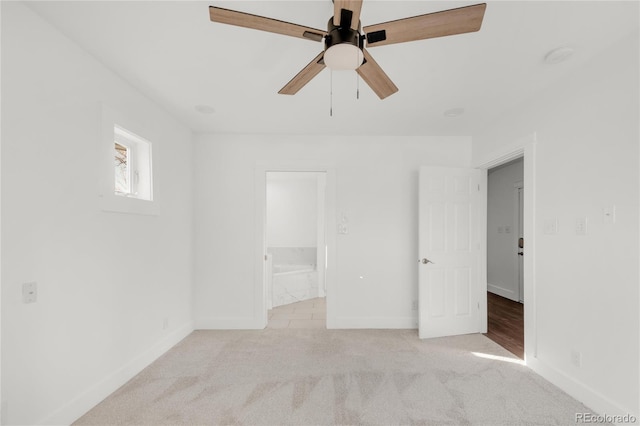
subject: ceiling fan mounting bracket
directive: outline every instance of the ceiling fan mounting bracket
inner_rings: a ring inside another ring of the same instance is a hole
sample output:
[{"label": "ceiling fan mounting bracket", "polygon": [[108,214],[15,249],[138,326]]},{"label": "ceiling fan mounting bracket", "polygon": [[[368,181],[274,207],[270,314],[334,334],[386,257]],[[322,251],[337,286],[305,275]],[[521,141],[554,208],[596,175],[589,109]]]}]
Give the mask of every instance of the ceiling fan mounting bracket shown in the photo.
[{"label": "ceiling fan mounting bracket", "polygon": [[353,45],[362,50],[364,47],[364,43],[365,37],[360,35],[359,31],[350,28],[351,19],[348,20],[348,25],[344,25],[341,21],[341,25],[334,25],[333,21],[333,17],[331,17],[328,22],[327,34],[325,37],[325,50],[335,45],[344,43]]}]

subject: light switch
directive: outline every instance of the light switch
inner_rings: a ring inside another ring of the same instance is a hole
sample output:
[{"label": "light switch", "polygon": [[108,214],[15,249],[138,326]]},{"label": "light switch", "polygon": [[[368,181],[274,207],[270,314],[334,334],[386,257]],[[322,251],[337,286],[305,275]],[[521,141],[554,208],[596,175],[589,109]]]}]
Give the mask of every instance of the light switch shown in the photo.
[{"label": "light switch", "polygon": [[501,226],[499,226],[498,229],[498,233],[502,234],[504,232],[504,228]]},{"label": "light switch", "polygon": [[576,235],[587,235],[587,218],[583,217],[581,218],[576,219],[576,228],[575,226]]},{"label": "light switch", "polygon": [[510,234],[511,232],[511,226],[507,225],[506,227],[505,225],[505,233]]}]

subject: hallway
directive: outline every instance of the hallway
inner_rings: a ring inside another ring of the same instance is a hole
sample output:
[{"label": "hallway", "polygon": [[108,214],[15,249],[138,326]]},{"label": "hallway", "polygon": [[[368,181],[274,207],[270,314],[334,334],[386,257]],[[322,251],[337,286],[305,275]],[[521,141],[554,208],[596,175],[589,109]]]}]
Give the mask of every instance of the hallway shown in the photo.
[{"label": "hallway", "polygon": [[522,359],[524,359],[524,322],[523,317],[524,305],[518,302],[513,301],[490,292],[487,292],[488,332],[484,335]]}]

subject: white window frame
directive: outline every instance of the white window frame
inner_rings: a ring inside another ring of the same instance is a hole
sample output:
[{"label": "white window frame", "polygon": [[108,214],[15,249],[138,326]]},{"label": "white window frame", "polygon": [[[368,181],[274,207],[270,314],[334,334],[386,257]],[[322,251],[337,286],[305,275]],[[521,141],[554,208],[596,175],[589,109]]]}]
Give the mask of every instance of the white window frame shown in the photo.
[{"label": "white window frame", "polygon": [[[157,147],[151,142],[155,139],[153,132],[141,125],[133,118],[125,115],[106,105],[102,105],[102,129],[99,150],[99,190],[98,197],[101,210],[111,212],[148,215],[159,215],[158,193],[153,184],[155,180],[153,165],[153,155],[157,154]],[[115,192],[114,152],[115,142],[129,148],[128,163],[130,174],[130,193]]]},{"label": "white window frame", "polygon": [[125,168],[125,176],[127,187],[123,192],[118,189],[118,176],[117,170],[119,166],[118,164],[114,164],[115,171],[114,178],[116,179],[115,184],[114,192],[118,195],[124,196],[128,196],[135,192],[135,185],[132,181],[132,171],[131,164],[133,161],[133,155],[132,148],[127,144],[122,141],[120,141],[115,137],[114,143],[115,155],[118,156],[118,146],[124,148],[125,152],[126,163]]}]

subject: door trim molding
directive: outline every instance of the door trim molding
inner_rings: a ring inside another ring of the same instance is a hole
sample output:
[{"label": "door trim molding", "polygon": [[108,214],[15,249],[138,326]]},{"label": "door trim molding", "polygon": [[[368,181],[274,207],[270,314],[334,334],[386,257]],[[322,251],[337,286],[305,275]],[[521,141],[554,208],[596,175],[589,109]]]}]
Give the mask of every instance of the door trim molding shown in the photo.
[{"label": "door trim molding", "polygon": [[[524,235],[528,250],[524,260],[524,334],[525,364],[528,359],[537,358],[537,345],[538,339],[536,290],[535,261],[536,186],[536,155],[537,135],[535,131],[504,146],[500,149],[486,155],[474,163],[473,167],[486,170],[524,156],[524,168],[523,185],[526,189],[524,200]],[[483,249],[483,261],[485,265],[487,260],[486,241],[487,236],[485,231]],[[482,315],[486,323],[487,307],[485,303]]]},{"label": "door trim molding", "polygon": [[[516,265],[515,270],[515,282],[518,284],[517,289],[517,294],[518,302],[524,303],[524,291],[521,292],[520,285],[520,261],[518,253],[519,251],[518,240],[520,232],[520,190],[524,194],[526,193],[523,180],[518,182],[514,183],[513,187],[514,201],[514,216],[513,220],[514,226],[514,234],[519,235],[514,239],[513,255],[514,261]],[[524,220],[524,206],[522,210]],[[524,228],[524,223],[522,223],[522,227]]]},{"label": "door trim molding", "polygon": [[266,327],[268,322],[266,301],[266,286],[264,281],[265,267],[264,256],[266,252],[266,172],[321,172],[326,173],[325,202],[324,210],[325,230],[325,242],[327,249],[325,278],[326,284],[326,293],[327,315],[326,324],[327,328],[335,328],[336,316],[334,296],[336,292],[334,289],[336,269],[336,233],[331,231],[336,230],[336,169],[335,165],[311,163],[301,160],[302,161],[283,164],[269,164],[257,163],[254,171],[255,219],[254,227],[255,231],[254,260],[254,296],[253,313],[255,328],[262,329]]}]

